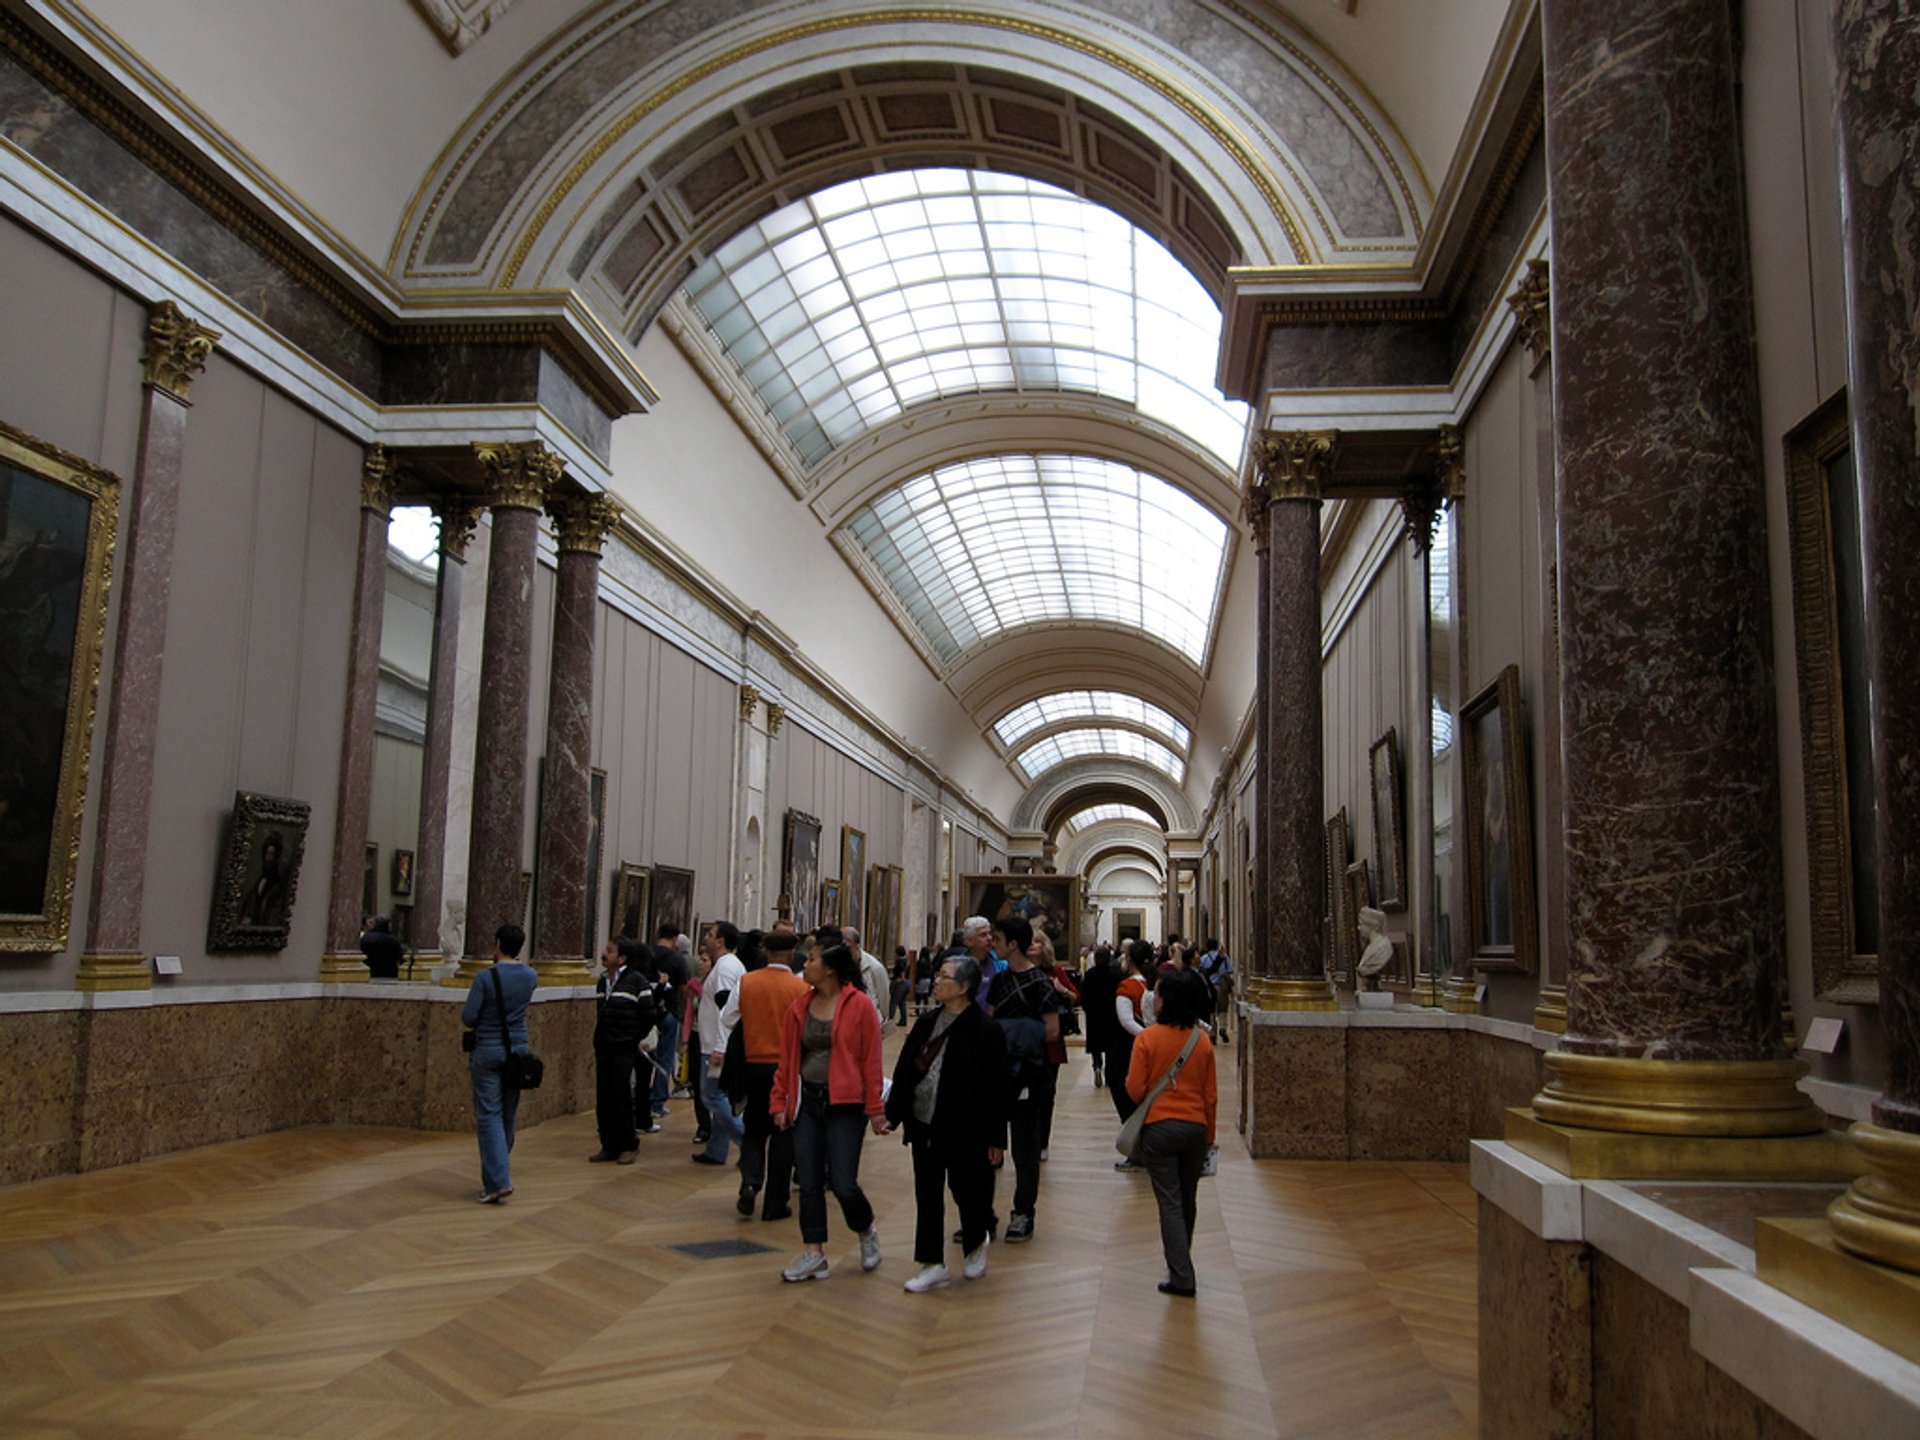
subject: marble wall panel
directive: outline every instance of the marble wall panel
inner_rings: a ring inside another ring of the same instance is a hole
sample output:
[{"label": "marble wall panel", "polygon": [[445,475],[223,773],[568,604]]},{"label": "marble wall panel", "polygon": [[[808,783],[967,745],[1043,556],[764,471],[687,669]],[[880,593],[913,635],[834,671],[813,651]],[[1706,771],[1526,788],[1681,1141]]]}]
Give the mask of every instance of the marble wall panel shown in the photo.
[{"label": "marble wall panel", "polygon": [[420,1123],[428,1071],[425,1052],[429,1030],[429,1004],[382,1003],[355,999],[336,1004],[331,1040],[331,1121],[338,1124],[412,1127]]},{"label": "marble wall panel", "polygon": [[1262,381],[1264,390],[1283,389],[1445,386],[1451,379],[1450,341],[1445,325],[1437,321],[1390,321],[1364,323],[1277,325],[1269,332]]},{"label": "marble wall panel", "polygon": [[1342,1160],[1349,1158],[1345,1102],[1347,1029],[1332,1027],[1288,1027],[1264,1025],[1251,1028],[1248,1145],[1254,1158]]},{"label": "marble wall panel", "polygon": [[1458,1083],[1467,1032],[1436,1029],[1409,1030],[1358,1028],[1348,1031],[1346,1065],[1348,1157],[1353,1159],[1466,1161],[1467,1155],[1465,1124],[1467,1088]]},{"label": "marble wall panel", "polygon": [[[1592,1432],[1590,1251],[1583,1243],[1543,1241],[1486,1199],[1479,1200],[1478,1271],[1479,1435],[1493,1437],[1537,1437],[1541,1440],[1585,1440]],[[1695,1433],[1655,1426],[1644,1435]]]},{"label": "marble wall panel", "polygon": [[[1592,1263],[1594,1440],[1634,1440],[1651,1435],[1688,1435],[1720,1440],[1809,1440],[1806,1433],[1705,1360],[1690,1347],[1688,1309],[1622,1265],[1596,1252]],[[1482,1323],[1484,1328],[1487,1273],[1485,1214],[1492,1207],[1482,1201]]]},{"label": "marble wall panel", "polygon": [[1450,317],[1450,352],[1452,368],[1457,369],[1473,342],[1484,315],[1491,307],[1504,306],[1507,280],[1521,246],[1548,197],[1544,140],[1536,137],[1521,164],[1514,182],[1496,215],[1490,231],[1474,262]]},{"label": "marble wall panel", "polygon": [[1463,1033],[1466,1088],[1466,1132],[1469,1139],[1498,1139],[1504,1136],[1507,1109],[1528,1106],[1544,1082],[1542,1053],[1531,1044],[1471,1031]]}]

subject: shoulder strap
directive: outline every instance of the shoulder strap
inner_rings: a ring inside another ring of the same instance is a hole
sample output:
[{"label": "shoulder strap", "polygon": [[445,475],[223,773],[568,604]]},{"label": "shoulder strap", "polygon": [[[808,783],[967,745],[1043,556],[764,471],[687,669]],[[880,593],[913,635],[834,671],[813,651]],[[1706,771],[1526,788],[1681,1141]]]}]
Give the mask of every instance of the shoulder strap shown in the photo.
[{"label": "shoulder strap", "polygon": [[488,972],[497,1007],[504,1051],[511,1053],[511,1039],[505,1011],[503,988],[496,966],[489,966]]},{"label": "shoulder strap", "polygon": [[1190,1057],[1195,1048],[1200,1032],[1197,1026],[1190,1031],[1189,1039],[1168,1071],[1159,1079],[1142,1100],[1139,1108],[1143,1111],[1148,1110],[1174,1078]]}]

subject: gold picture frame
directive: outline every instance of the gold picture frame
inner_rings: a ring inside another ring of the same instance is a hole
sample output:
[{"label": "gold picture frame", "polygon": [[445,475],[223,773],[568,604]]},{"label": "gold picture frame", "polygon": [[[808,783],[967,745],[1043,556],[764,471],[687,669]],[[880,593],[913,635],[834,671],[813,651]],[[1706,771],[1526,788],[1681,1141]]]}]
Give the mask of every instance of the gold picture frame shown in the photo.
[{"label": "gold picture frame", "polygon": [[1537,966],[1537,925],[1527,744],[1517,665],[1510,665],[1461,708],[1459,728],[1465,783],[1464,805],[1468,914],[1467,961],[1475,970],[1535,973]]},{"label": "gold picture frame", "polygon": [[1357,919],[1348,915],[1348,892],[1345,878],[1350,856],[1348,816],[1344,806],[1326,819],[1324,851],[1325,932],[1323,950],[1325,969],[1329,976],[1339,979],[1350,977],[1355,959],[1353,926]]},{"label": "gold picture frame", "polygon": [[68,947],[91,747],[122,482],[111,472],[0,422],[0,617],[0,708],[0,804],[9,816],[8,836],[0,842],[0,953],[57,953]]},{"label": "gold picture frame", "polygon": [[841,847],[840,900],[841,914],[837,924],[864,929],[867,868],[866,833],[849,825],[843,825]]}]

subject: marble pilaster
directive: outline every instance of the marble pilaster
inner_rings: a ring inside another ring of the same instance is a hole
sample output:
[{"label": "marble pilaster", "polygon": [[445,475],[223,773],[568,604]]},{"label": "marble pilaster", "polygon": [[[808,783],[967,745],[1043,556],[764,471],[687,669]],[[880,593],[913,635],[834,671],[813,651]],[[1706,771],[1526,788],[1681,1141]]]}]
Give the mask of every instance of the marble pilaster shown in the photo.
[{"label": "marble pilaster", "polygon": [[558,534],[558,561],[553,628],[539,864],[536,965],[545,983],[591,983],[585,959],[591,939],[586,909],[591,851],[591,709],[599,564],[603,540],[618,518],[618,504],[608,495],[559,499],[551,504]]},{"label": "marble pilaster", "polygon": [[389,525],[397,478],[396,463],[382,445],[369,446],[363,463],[360,526],[346,684],[345,713],[330,872],[331,878],[327,941],[319,979],[345,983],[366,979],[367,972],[357,941],[367,917],[362,912],[365,844],[370,826],[375,738],[374,733]]},{"label": "marble pilaster", "polygon": [[1255,442],[1268,534],[1267,586],[1257,600],[1266,626],[1256,679],[1263,709],[1260,757],[1265,799],[1256,817],[1256,894],[1264,889],[1266,902],[1266,973],[1253,983],[1254,998],[1263,1008],[1318,1010],[1335,1008],[1324,965],[1322,670],[1320,610],[1320,507],[1336,437],[1334,432],[1266,432]]},{"label": "marble pilaster", "polygon": [[1779,825],[1755,344],[1735,89],[1733,14],[1721,0],[1624,0],[1611,6],[1552,0],[1544,4],[1549,171],[1555,236],[1552,311],[1567,885],[1568,1024],[1535,1113],[1557,1124],[1708,1136],[1796,1134],[1819,1129],[1820,1113],[1793,1086],[1802,1068],[1788,1058],[1778,1025],[1784,972]]},{"label": "marble pilaster", "polygon": [[474,762],[463,959],[458,974],[448,982],[465,987],[493,953],[495,931],[504,923],[519,923],[531,678],[531,629],[539,515],[562,468],[560,460],[538,443],[475,443],[475,451],[494,480],[485,500],[491,508],[491,532]]},{"label": "marble pilaster", "polygon": [[1257,761],[1254,777],[1254,804],[1256,819],[1253,865],[1248,900],[1252,934],[1245,991],[1257,998],[1271,969],[1268,872],[1270,859],[1269,842],[1264,818],[1270,811],[1272,782],[1269,731],[1271,712],[1270,686],[1265,671],[1269,658],[1268,639],[1272,622],[1266,598],[1272,591],[1270,513],[1271,489],[1263,473],[1257,471],[1247,497],[1247,511],[1256,553],[1256,639],[1255,734]]},{"label": "marble pilaster", "polygon": [[1854,454],[1863,516],[1879,889],[1880,1016],[1888,1055],[1888,1075],[1869,1122],[1855,1126],[1855,1141],[1873,1168],[1830,1212],[1835,1241],[1852,1253],[1920,1272],[1920,884],[1920,639],[1911,622],[1920,598],[1920,495],[1913,484],[1920,457],[1912,404],[1920,386],[1920,342],[1911,319],[1920,303],[1920,221],[1912,202],[1920,181],[1920,42],[1908,7],[1885,0],[1841,0],[1833,6],[1835,99],[1849,312],[1849,394]]},{"label": "marble pilaster", "polygon": [[86,991],[151,988],[151,975],[140,935],[154,768],[154,737],[158,721],[170,587],[191,383],[220,336],[186,318],[170,300],[155,307],[149,316],[144,395],[134,496],[129,512],[113,671],[108,697],[103,771],[85,950],[80,961],[75,988]]},{"label": "marble pilaster", "polygon": [[447,499],[434,504],[439,533],[436,603],[431,644],[429,686],[415,874],[413,942],[420,959],[430,964],[439,957],[446,884],[446,845],[459,638],[466,549],[477,521],[478,507],[463,499]]}]

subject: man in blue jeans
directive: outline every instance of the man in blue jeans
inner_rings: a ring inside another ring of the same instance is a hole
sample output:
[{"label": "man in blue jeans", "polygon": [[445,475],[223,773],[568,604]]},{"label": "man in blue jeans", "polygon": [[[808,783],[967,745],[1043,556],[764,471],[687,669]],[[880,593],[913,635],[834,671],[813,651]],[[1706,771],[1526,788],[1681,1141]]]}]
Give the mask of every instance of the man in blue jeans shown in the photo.
[{"label": "man in blue jeans", "polygon": [[720,1078],[728,1034],[720,1013],[744,974],[744,966],[735,953],[740,933],[730,922],[718,921],[711,925],[701,939],[701,957],[704,969],[703,990],[696,1017],[701,1047],[698,1081],[709,1116],[710,1136],[706,1149],[692,1157],[695,1164],[725,1166],[730,1144],[744,1140],[744,1131],[721,1085]]}]

